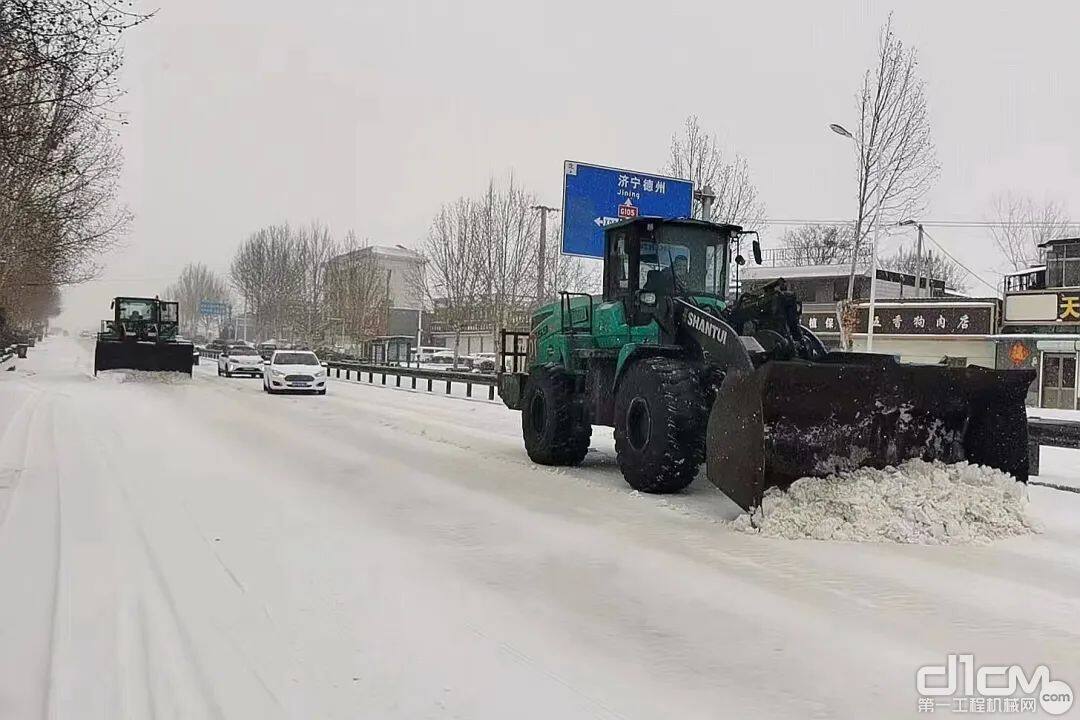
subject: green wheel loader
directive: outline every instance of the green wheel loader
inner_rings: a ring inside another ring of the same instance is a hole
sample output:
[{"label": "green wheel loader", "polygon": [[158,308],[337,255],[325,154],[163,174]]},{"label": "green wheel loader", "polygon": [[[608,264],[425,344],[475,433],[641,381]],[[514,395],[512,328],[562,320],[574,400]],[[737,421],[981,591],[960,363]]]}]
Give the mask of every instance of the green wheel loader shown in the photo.
[{"label": "green wheel loader", "polygon": [[120,369],[131,369],[147,371],[171,371],[191,374],[194,362],[194,347],[191,343],[178,341],[179,317],[179,305],[175,302],[167,302],[154,298],[116,297],[111,304],[114,314],[113,319],[102,321],[102,330],[98,334],[95,348],[94,369],[95,377],[99,370]]},{"label": "green wheel loader", "polygon": [[[503,331],[499,375],[499,395],[510,409],[520,410],[525,449],[534,462],[551,465],[580,464],[588,450],[593,425],[613,426],[618,465],[629,486],[648,493],[675,492],[689,485],[704,461],[709,479],[745,510],[757,505],[768,487],[787,487],[793,480],[860,466],[885,467],[913,458],[951,462],[966,460],[999,468],[1026,482],[1028,467],[1024,397],[1035,372],[904,364],[887,355],[828,351],[820,339],[800,322],[801,304],[781,279],[756,292],[729,299],[729,263],[744,231],[738,226],[685,219],[637,217],[606,227],[603,296],[562,292],[558,300],[535,311],[529,331]],[[753,240],[754,259],[760,263],[760,247]]]}]

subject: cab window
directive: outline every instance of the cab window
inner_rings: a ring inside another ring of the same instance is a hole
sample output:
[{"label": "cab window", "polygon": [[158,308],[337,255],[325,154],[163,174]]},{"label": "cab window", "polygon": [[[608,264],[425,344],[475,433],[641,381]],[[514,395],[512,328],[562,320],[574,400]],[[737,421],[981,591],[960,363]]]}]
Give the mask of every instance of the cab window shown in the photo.
[{"label": "cab window", "polygon": [[630,288],[630,280],[629,275],[630,261],[628,245],[628,233],[623,231],[616,234],[609,249],[608,268],[608,286],[611,294],[618,295],[626,293]]}]

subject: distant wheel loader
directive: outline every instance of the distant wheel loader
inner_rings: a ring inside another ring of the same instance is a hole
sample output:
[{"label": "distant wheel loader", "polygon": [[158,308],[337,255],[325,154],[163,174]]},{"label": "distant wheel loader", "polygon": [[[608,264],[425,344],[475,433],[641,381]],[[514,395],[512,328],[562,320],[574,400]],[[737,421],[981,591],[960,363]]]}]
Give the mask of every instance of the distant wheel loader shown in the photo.
[{"label": "distant wheel loader", "polygon": [[130,369],[145,371],[171,371],[191,374],[194,361],[194,346],[190,343],[177,341],[179,325],[179,305],[175,302],[168,302],[153,298],[116,297],[111,304],[114,314],[114,319],[102,321],[102,330],[98,334],[95,348],[94,369],[95,377],[99,370]]},{"label": "distant wheel loader", "polygon": [[[629,485],[642,492],[665,493],[685,489],[705,462],[708,478],[744,510],[759,505],[767,488],[788,486],[793,480],[860,466],[883,467],[914,458],[952,462],[965,460],[998,468],[1026,482],[1028,476],[1027,429],[1024,398],[1035,372],[902,364],[888,355],[827,351],[820,339],[800,322],[801,304],[782,280],[728,301],[730,258],[746,232],[739,226],[684,219],[637,217],[606,227],[603,296],[562,292],[559,300],[535,310],[529,332],[502,331],[499,395],[510,409],[520,410],[525,449],[534,462],[550,465],[580,464],[589,449],[592,425],[613,426],[618,466]],[[760,264],[760,246],[754,237],[754,258]]]}]

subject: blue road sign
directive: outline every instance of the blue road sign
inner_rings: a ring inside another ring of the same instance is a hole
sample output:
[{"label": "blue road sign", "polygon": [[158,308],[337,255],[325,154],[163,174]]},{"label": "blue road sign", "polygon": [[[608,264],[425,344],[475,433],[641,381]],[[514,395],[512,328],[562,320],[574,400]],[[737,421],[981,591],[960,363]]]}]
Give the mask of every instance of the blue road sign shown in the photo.
[{"label": "blue road sign", "polygon": [[228,316],[229,304],[223,301],[205,300],[200,300],[198,310],[201,316],[221,317]]},{"label": "blue road sign", "polygon": [[693,185],[691,181],[622,169],[610,168],[566,160],[564,164],[564,178],[562,252],[566,254],[599,258],[603,256],[603,229],[606,225],[635,216],[688,217],[692,213]]}]

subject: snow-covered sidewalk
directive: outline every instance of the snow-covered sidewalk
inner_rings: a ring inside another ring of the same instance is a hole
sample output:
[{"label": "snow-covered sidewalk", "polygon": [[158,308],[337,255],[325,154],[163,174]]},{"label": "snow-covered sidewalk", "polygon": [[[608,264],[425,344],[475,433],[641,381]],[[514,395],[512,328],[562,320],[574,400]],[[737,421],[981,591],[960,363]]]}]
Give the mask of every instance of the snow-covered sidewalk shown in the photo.
[{"label": "snow-covered sidewalk", "polygon": [[[39,345],[17,371],[0,377],[0,717],[358,718],[529,718],[916,717],[915,670],[952,652],[973,652],[982,663],[1049,665],[1055,676],[1080,686],[1080,495],[1031,487],[1031,511],[1045,531],[980,546],[939,547],[783,540],[733,532],[727,525],[738,509],[701,479],[685,494],[664,498],[630,493],[614,465],[610,432],[596,431],[591,453],[581,469],[551,469],[530,464],[521,446],[518,416],[499,405],[335,380],[326,397],[267,397],[256,380],[218,378],[207,364],[188,383],[120,382],[90,377],[85,347],[57,337]],[[1042,458],[1045,476],[1076,480],[1080,453]]]}]

